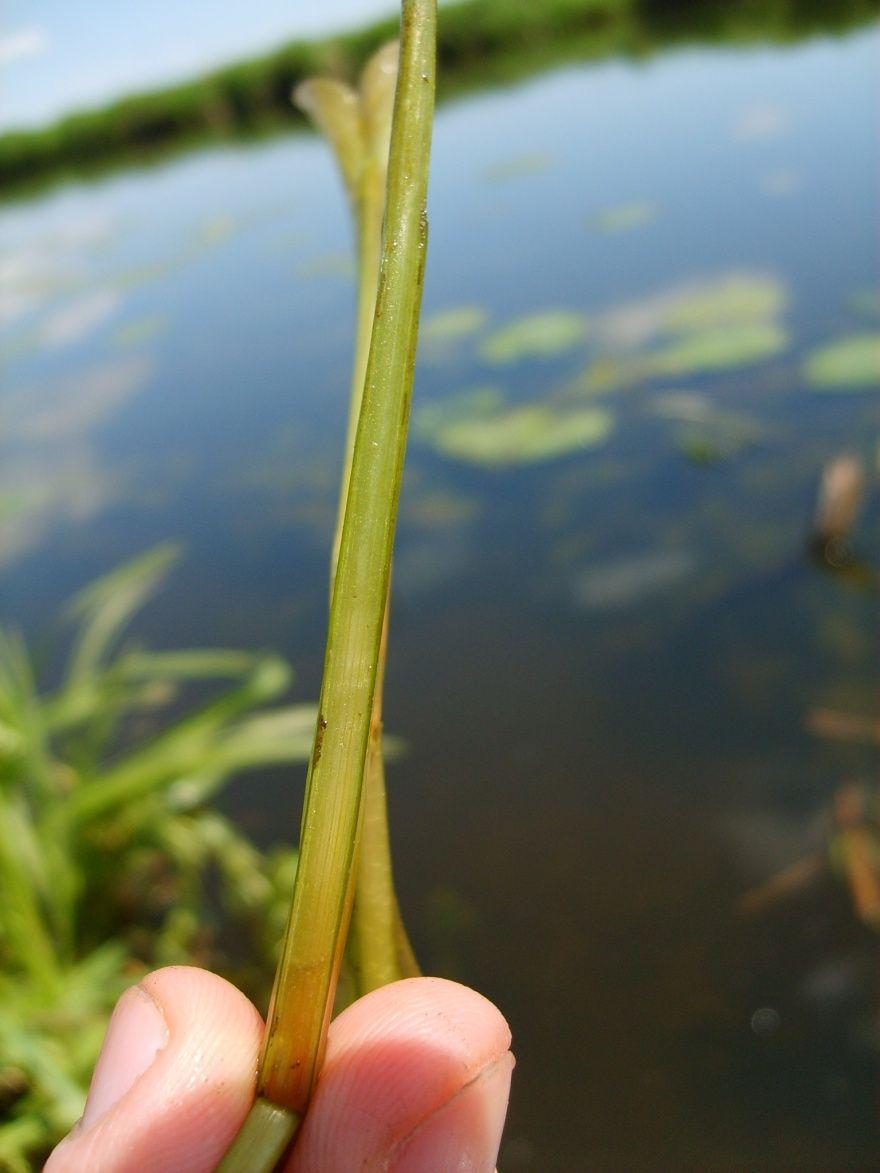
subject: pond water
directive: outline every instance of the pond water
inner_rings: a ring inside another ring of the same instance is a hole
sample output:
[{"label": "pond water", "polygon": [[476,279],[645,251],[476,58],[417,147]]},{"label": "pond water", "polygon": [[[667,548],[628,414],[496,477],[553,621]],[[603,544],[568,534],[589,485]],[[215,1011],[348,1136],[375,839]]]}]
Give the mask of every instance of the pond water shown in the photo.
[{"label": "pond water", "polygon": [[[398,543],[386,723],[408,748],[390,772],[392,823],[402,902],[425,968],[467,980],[498,1001],[513,1025],[518,1066],[502,1170],[845,1170],[876,1168],[877,949],[841,889],[828,882],[751,918],[736,910],[741,894],[822,845],[831,797],[841,780],[877,773],[876,748],[811,738],[804,718],[816,706],[876,717],[876,597],[819,570],[804,551],[822,463],[846,450],[862,454],[875,477],[880,408],[870,364],[877,351],[874,72],[880,35],[874,29],[782,47],[679,48],[644,61],[572,65],[440,107],[436,123],[425,322]],[[3,615],[37,637],[74,589],[163,538],[180,540],[186,555],[161,597],[140,618],[136,634],[158,646],[222,644],[283,649],[297,668],[296,697],[316,696],[323,647],[325,579],[346,408],[353,300],[348,214],[329,152],[314,137],[293,137],[206,151],[5,206],[0,213],[4,303],[0,506]],[[244,781],[225,799],[262,843],[296,833],[302,777]],[[876,488],[855,540],[867,555],[878,542]]]}]

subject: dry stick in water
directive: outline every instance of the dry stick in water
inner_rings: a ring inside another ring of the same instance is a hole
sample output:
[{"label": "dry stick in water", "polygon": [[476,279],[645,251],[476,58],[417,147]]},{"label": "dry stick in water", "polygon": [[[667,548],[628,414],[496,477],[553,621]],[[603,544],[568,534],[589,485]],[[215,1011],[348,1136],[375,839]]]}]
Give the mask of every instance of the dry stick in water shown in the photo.
[{"label": "dry stick in water", "polygon": [[227,1173],[263,1173],[274,1168],[294,1134],[306,1110],[322,1057],[350,915],[361,801],[409,413],[427,237],[425,206],[434,90],[436,0],[403,0],[400,66],[392,128],[384,238],[374,320],[331,607],[318,721],[307,783],[298,868],[290,917],[270,1007],[254,1107],[221,1167]]}]

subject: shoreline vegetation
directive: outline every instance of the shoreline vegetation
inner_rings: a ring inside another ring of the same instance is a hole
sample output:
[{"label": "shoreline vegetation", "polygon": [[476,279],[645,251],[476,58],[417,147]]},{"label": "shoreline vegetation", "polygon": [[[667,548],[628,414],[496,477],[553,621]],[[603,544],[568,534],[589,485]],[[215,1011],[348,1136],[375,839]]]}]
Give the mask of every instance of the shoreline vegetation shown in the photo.
[{"label": "shoreline vegetation", "polygon": [[[306,120],[291,102],[290,93],[304,78],[327,74],[352,80],[372,53],[396,33],[396,16],[347,33],[314,40],[292,41],[273,51],[218,69],[185,83],[128,96],[104,107],[71,114],[46,127],[10,131],[0,135],[0,200],[18,196],[72,177],[87,177],[120,167],[161,160],[171,154],[212,143],[246,140],[295,129],[307,130]],[[727,0],[589,0],[457,0],[442,7],[437,43],[442,83],[439,100],[520,78],[560,63],[616,56],[643,58],[662,48],[685,43],[784,43],[823,33],[842,33],[868,23],[880,16],[880,0],[841,0],[832,7],[822,0]]]}]

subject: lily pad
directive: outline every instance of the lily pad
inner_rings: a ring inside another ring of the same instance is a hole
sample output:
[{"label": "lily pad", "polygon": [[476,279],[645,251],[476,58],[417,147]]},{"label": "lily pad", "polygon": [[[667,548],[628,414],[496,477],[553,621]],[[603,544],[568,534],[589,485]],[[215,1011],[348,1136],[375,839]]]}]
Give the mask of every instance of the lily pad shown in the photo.
[{"label": "lily pad", "polygon": [[488,316],[486,309],[480,305],[469,304],[449,308],[432,314],[424,321],[420,336],[425,343],[432,346],[439,346],[454,342],[478,332],[485,326]]},{"label": "lily pad", "polygon": [[762,274],[733,273],[717,281],[705,284],[688,295],[682,295],[670,305],[662,321],[662,328],[674,333],[718,327],[728,327],[743,323],[755,323],[777,317],[786,307],[787,297],[784,285],[774,277]]},{"label": "lily pad", "polygon": [[619,391],[628,389],[642,381],[646,373],[644,364],[638,356],[617,356],[605,355],[593,359],[587,366],[564,385],[564,394],[579,397],[602,397]]},{"label": "lily pad", "polygon": [[788,334],[782,327],[772,322],[757,322],[728,327],[720,327],[686,334],[668,346],[646,357],[646,369],[653,375],[678,376],[749,365],[783,352],[789,345]]},{"label": "lily pad", "polygon": [[534,464],[573,452],[598,446],[608,438],[614,426],[613,414],[601,408],[560,409],[548,404],[537,403],[508,407],[498,402],[497,393],[491,397],[484,391],[482,395],[460,398],[449,404],[423,410],[417,419],[417,429],[437,451],[464,461],[488,467],[499,467]]},{"label": "lily pad", "polygon": [[645,226],[655,220],[658,214],[657,205],[649,201],[633,201],[601,209],[588,219],[588,226],[600,233],[611,234],[623,233]]},{"label": "lily pad", "polygon": [[809,386],[815,390],[841,391],[870,389],[880,387],[880,332],[867,332],[845,336],[811,352],[804,363],[804,376]]},{"label": "lily pad", "polygon": [[487,336],[480,348],[481,357],[490,364],[506,364],[530,357],[552,357],[572,349],[583,339],[585,328],[584,316],[574,311],[566,310],[547,310],[514,319]]},{"label": "lily pad", "polygon": [[747,271],[727,271],[710,277],[678,283],[642,298],[613,307],[595,320],[595,332],[608,347],[627,350],[638,348],[664,335],[678,335],[696,331],[776,320],[787,307],[788,295],[786,284],[771,273]]},{"label": "lily pad", "polygon": [[418,434],[430,440],[440,429],[454,423],[491,415],[502,409],[505,403],[504,393],[495,385],[484,385],[467,389],[440,402],[428,403],[417,412],[414,421],[414,429]]}]

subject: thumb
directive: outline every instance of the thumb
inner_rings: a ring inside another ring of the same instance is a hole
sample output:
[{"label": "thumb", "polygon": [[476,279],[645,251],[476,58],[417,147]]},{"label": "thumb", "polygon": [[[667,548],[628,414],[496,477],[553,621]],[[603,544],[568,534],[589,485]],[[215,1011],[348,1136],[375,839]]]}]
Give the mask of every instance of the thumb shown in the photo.
[{"label": "thumb", "polygon": [[478,993],[454,982],[435,978],[418,978],[393,983],[366,995],[347,1009],[331,1024],[327,1053],[310,1107],[285,1173],[347,1173],[351,1170],[427,1173],[455,1170],[459,1173],[490,1173],[494,1169],[507,1107],[513,1060],[508,1026],[496,1007]]},{"label": "thumb", "polygon": [[48,1159],[45,1173],[207,1173],[215,1168],[244,1119],[252,1101],[263,1026],[260,1016],[245,996],[220,977],[198,968],[172,967],[153,972],[122,995],[111,1018],[81,1120]]}]

